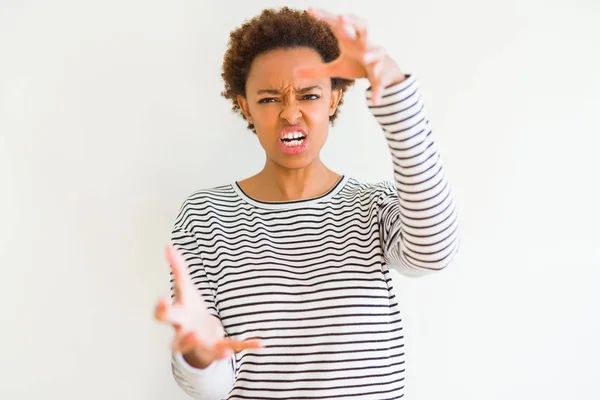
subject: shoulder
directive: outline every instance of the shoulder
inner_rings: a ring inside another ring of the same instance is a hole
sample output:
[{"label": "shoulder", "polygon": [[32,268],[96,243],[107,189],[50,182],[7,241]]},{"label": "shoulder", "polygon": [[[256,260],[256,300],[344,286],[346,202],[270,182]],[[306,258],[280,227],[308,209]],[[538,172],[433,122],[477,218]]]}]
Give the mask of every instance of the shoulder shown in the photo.
[{"label": "shoulder", "polygon": [[370,194],[377,197],[396,193],[395,192],[395,186],[393,182],[389,180],[383,180],[378,182],[372,183],[362,182],[357,180],[353,178],[349,178],[347,188],[348,191],[363,195]]},{"label": "shoulder", "polygon": [[228,185],[215,186],[215,187],[199,189],[194,191],[187,196],[184,200],[183,205],[189,204],[208,203],[206,202],[225,201],[230,200],[235,197],[236,193],[233,187],[233,184],[226,184]]},{"label": "shoulder", "polygon": [[238,197],[233,187],[233,184],[228,184],[208,188],[198,189],[192,192],[186,197],[185,197],[178,210],[175,225],[180,226],[185,228],[190,222],[190,218],[195,219],[198,217],[207,216],[217,209],[226,209],[237,203]]}]

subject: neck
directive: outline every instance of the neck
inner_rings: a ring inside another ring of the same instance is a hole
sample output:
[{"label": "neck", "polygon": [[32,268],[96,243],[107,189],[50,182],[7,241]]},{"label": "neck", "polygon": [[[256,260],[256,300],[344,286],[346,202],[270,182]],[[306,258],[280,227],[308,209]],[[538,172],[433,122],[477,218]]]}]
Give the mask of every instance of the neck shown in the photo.
[{"label": "neck", "polygon": [[319,158],[304,168],[292,169],[285,168],[267,159],[265,166],[261,172],[245,181],[240,182],[244,184],[243,188],[250,196],[263,201],[287,201],[300,200],[317,197],[329,191],[341,177],[326,167]]}]

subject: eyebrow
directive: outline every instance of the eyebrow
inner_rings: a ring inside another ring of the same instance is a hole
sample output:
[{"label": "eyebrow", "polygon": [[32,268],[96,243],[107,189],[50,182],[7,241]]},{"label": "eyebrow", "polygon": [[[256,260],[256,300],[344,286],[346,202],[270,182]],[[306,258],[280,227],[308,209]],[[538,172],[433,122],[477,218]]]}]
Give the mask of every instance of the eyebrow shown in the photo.
[{"label": "eyebrow", "polygon": [[[316,85],[312,86],[301,88],[297,91],[300,95],[301,94],[311,91],[315,89],[321,89],[322,91],[322,87],[319,85]],[[277,95],[282,93],[278,90],[276,89],[260,89],[262,90],[258,90],[257,94],[272,94]]]}]

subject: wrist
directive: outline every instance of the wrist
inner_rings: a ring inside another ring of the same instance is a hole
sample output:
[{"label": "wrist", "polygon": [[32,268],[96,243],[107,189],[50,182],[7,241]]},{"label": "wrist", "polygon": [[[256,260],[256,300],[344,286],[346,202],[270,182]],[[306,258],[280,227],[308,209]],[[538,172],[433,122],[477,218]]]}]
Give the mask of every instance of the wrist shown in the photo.
[{"label": "wrist", "polygon": [[392,86],[401,83],[409,77],[405,75],[393,59],[388,55],[386,55],[385,66],[385,75],[389,76],[386,80],[387,82],[386,87]]}]

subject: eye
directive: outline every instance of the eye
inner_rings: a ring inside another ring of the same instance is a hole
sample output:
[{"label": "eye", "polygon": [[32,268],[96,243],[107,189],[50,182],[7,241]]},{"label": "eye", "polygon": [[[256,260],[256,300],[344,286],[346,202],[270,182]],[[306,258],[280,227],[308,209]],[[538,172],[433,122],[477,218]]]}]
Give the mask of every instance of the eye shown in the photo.
[{"label": "eye", "polygon": [[309,94],[302,97],[303,100],[317,100],[321,98],[319,95],[315,94]]},{"label": "eye", "polygon": [[263,98],[258,101],[259,104],[270,103],[275,102],[278,100],[275,98]]}]

